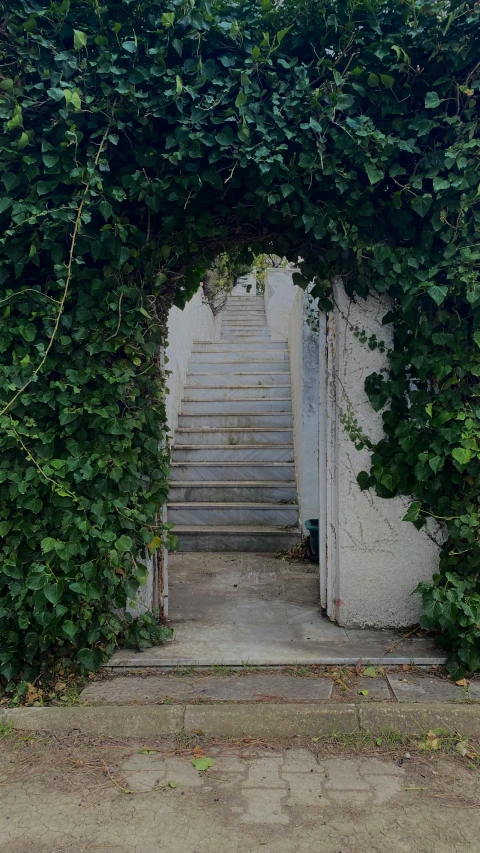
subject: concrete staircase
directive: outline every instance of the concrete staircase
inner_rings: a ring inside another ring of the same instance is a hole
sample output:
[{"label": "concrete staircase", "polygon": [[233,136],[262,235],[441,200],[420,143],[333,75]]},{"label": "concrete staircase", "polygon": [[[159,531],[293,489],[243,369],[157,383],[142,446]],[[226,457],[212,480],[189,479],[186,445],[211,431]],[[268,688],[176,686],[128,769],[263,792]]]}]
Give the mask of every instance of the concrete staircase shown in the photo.
[{"label": "concrete staircase", "polygon": [[231,296],[222,315],[221,341],[194,344],[172,456],[168,518],[179,540],[179,551],[253,551],[274,552],[292,547],[299,542],[298,514],[294,465],[290,367],[287,343],[273,342],[266,322],[263,296]]}]

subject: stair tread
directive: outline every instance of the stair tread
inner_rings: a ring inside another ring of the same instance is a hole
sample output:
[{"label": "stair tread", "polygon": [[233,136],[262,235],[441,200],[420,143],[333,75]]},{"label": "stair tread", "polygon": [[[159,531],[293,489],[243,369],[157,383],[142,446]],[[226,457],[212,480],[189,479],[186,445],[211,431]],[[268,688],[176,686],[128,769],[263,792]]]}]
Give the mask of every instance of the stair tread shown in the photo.
[{"label": "stair tread", "polygon": [[[293,428],[289,427],[230,427],[227,432],[291,432]],[[199,432],[203,430],[211,432],[226,432],[225,428],[221,427],[206,427],[202,428],[194,427],[178,427],[176,432]]]},{"label": "stair tread", "polygon": [[247,534],[256,533],[281,532],[283,533],[296,530],[298,525],[287,526],[259,526],[255,525],[234,527],[230,525],[174,525],[171,532],[185,532],[189,531],[196,532],[209,532],[216,531],[224,533],[238,533]]},{"label": "stair tread", "polygon": [[[281,510],[298,508],[298,504],[282,503],[268,503],[252,501],[234,501],[230,502],[224,502],[220,505],[222,509],[227,508],[248,508],[271,509],[281,509]],[[167,503],[167,507],[192,508],[204,508],[211,507],[215,509],[219,509],[219,504],[215,502],[176,501]]]},{"label": "stair tread", "polygon": [[194,488],[203,487],[217,487],[221,488],[230,487],[238,488],[251,487],[256,487],[260,488],[267,487],[283,488],[285,487],[290,488],[295,486],[295,480],[232,480],[214,480],[210,481],[202,480],[169,480],[171,488],[182,487]]},{"label": "stair tread", "polygon": [[[220,450],[227,449],[231,450],[238,449],[250,449],[256,446],[251,444],[241,445],[220,444],[218,445],[208,445],[209,451],[217,449]],[[280,449],[293,449],[294,444],[264,444],[260,446],[262,449],[269,448],[277,450]],[[178,445],[173,444],[172,450],[179,449],[184,450],[189,449],[193,449],[197,450],[206,448],[204,444]],[[171,463],[174,464],[189,464],[187,463]]]},{"label": "stair tread", "polygon": [[[202,466],[209,467],[217,466],[220,467],[251,467],[252,463],[247,461],[242,462],[228,461],[224,462],[220,460],[219,461],[190,463],[186,462],[172,462],[170,467],[184,467],[190,465],[194,467]],[[264,461],[262,462],[254,462],[254,466],[266,466],[270,467],[275,466],[285,466],[294,467],[294,462],[272,462]],[[228,447],[232,447],[229,444]],[[276,444],[274,447],[278,447]]]},{"label": "stair tread", "polygon": [[[265,389],[269,390],[278,386],[272,385],[267,386],[251,385],[240,385],[236,386],[232,385],[221,385],[215,386],[211,385],[201,389],[202,391],[206,389],[211,390],[244,390],[253,389],[257,390],[261,389]],[[199,387],[194,385],[192,386],[185,386],[185,390],[193,390],[198,391]],[[290,383],[279,386],[283,388],[290,387]],[[286,399],[284,398],[269,398],[272,399]],[[249,397],[244,399],[250,399]]]},{"label": "stair tread", "polygon": [[227,402],[231,403],[242,402],[290,402],[289,398],[285,397],[281,397],[277,398],[276,397],[262,398],[252,398],[248,397],[244,398],[237,398],[233,400],[191,400],[184,396],[184,402],[191,402],[200,403],[204,402],[208,404],[214,402]]}]

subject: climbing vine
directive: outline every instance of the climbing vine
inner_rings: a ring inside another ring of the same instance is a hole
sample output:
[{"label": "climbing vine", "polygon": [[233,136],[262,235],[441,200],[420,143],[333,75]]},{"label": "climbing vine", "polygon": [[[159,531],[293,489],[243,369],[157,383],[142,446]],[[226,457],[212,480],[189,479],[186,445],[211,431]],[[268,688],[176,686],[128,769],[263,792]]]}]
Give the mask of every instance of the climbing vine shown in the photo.
[{"label": "climbing vine", "polygon": [[[247,259],[263,252],[302,261],[298,284],[314,280],[312,296],[328,309],[331,277],[341,275],[351,298],[366,298],[369,292],[388,293],[392,306],[384,320],[395,332],[388,374],[370,376],[365,387],[375,410],[383,410],[385,436],[372,450],[372,468],[360,476],[361,488],[374,488],[384,497],[413,496],[405,519],[420,527],[430,515],[443,521],[447,533],[437,576],[422,588],[426,626],[442,631],[440,641],[450,650],[452,671],[480,669],[479,509],[480,409],[479,163],[480,5],[456,0],[260,0],[168,0],[162,4],[141,0],[11,0],[3,4],[0,32],[0,447],[0,671],[6,679],[29,678],[49,657],[72,656],[90,670],[112,651],[124,628],[119,614],[145,578],[145,550],[153,552],[168,534],[156,520],[167,495],[168,452],[161,450],[166,428],[159,354],[170,305],[184,306],[219,253],[234,248]],[[148,642],[149,626],[142,624],[142,642]]]}]

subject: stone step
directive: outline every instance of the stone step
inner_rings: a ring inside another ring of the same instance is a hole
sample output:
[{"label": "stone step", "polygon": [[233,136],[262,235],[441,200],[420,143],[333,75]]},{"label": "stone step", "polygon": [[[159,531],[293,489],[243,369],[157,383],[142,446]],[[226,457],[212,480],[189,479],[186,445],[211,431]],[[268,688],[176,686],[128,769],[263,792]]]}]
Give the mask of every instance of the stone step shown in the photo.
[{"label": "stone step", "polygon": [[264,324],[255,324],[251,322],[240,325],[241,324],[227,324],[229,325],[222,324],[221,331],[221,339],[232,335],[247,336],[249,337],[261,335],[266,335],[270,337],[270,328]]},{"label": "stone step", "polygon": [[247,527],[243,528],[231,526],[186,526],[176,525],[172,531],[178,538],[178,551],[183,552],[201,551],[206,552],[242,552],[275,553],[295,547],[300,541],[300,533],[296,530],[286,530],[281,527],[270,526],[266,527]]},{"label": "stone step", "polygon": [[292,404],[290,399],[250,399],[224,400],[225,399],[215,400],[188,401],[184,399],[181,410],[181,414],[195,414],[193,413],[206,414],[216,412],[224,412],[232,413],[251,412],[254,407],[256,413],[277,412],[291,413],[292,409]]},{"label": "stone step", "polygon": [[255,362],[256,361],[245,362],[233,361],[224,359],[219,362],[201,362],[191,361],[189,365],[189,374],[198,373],[229,373],[233,374],[242,373],[258,373],[260,364],[264,372],[280,373],[282,372],[290,374],[290,367],[288,361],[269,361]]},{"label": "stone step", "polygon": [[254,294],[242,295],[232,294],[228,297],[227,304],[228,305],[247,303],[250,304],[260,303],[264,304],[264,294]]},{"label": "stone step", "polygon": [[227,364],[269,362],[269,363],[289,361],[289,354],[287,350],[275,350],[269,349],[264,351],[248,348],[235,350],[221,351],[218,352],[211,350],[203,352],[194,352],[192,356],[192,362],[196,364],[203,363],[209,364],[218,363],[229,363]]},{"label": "stone step", "polygon": [[230,446],[241,445],[278,445],[293,444],[293,429],[245,429],[241,428],[217,429],[199,430],[195,428],[178,428],[175,434],[175,440],[177,445],[201,444],[206,445],[226,445]]},{"label": "stone step", "polygon": [[265,365],[258,365],[257,373],[227,373],[213,372],[193,373],[189,374],[187,378],[188,387],[211,387],[238,388],[255,386],[259,388],[267,387],[269,388],[288,387],[290,390],[291,382],[290,371],[277,372],[266,372],[261,369]]},{"label": "stone step", "polygon": [[207,481],[196,483],[175,481],[170,485],[169,494],[169,499],[171,503],[182,502],[220,502],[224,503],[239,502],[265,503],[269,504],[286,502],[294,504],[296,497],[296,482],[285,483],[281,482],[250,482],[227,481],[221,482]]},{"label": "stone step", "polygon": [[191,481],[197,482],[202,480],[210,482],[217,481],[244,481],[249,482],[253,481],[260,482],[264,481],[275,482],[281,481],[288,482],[294,481],[295,471],[293,463],[271,462],[262,462],[258,461],[254,463],[233,461],[229,462],[217,461],[213,462],[186,463],[172,462],[170,469],[170,479],[172,483],[178,481],[182,482]]},{"label": "stone step", "polygon": [[271,341],[271,336],[270,331],[256,331],[249,328],[248,335],[246,332],[238,330],[223,330],[221,336],[220,340],[224,342],[233,341],[242,341],[247,343],[261,341]]},{"label": "stone step", "polygon": [[268,428],[284,428],[293,426],[293,419],[291,413],[272,413],[258,414],[254,412],[241,414],[227,413],[201,414],[180,414],[178,420],[179,427],[188,428],[194,428],[200,431],[209,429],[212,427],[219,429],[223,428],[227,430],[231,428],[253,428],[257,429]]},{"label": "stone step", "polygon": [[220,341],[224,343],[241,342],[245,346],[252,346],[252,348],[259,343],[272,341],[270,333],[263,333],[255,334],[252,331],[248,337],[241,333],[232,332],[232,333],[223,333]]},{"label": "stone step", "polygon": [[219,504],[208,502],[189,503],[179,502],[169,502],[167,517],[169,524],[190,525],[227,525],[244,526],[248,525],[280,527],[284,525],[290,527],[297,524],[298,514],[298,507],[294,505],[272,504],[248,502],[228,503]]},{"label": "stone step", "polygon": [[226,309],[221,314],[221,318],[223,322],[236,321],[243,321],[256,320],[260,319],[266,322],[266,314],[264,310],[263,311],[257,310],[240,309],[236,311]]},{"label": "stone step", "polygon": [[247,332],[254,331],[268,331],[268,325],[263,319],[259,318],[259,319],[232,320],[224,321],[223,319],[221,329],[227,331],[243,331]]},{"label": "stone step", "polygon": [[[215,341],[211,342],[198,342],[193,344],[192,353],[207,352],[222,352],[226,353],[239,351],[243,352],[246,348],[242,341],[237,342],[223,341]],[[277,351],[288,351],[287,342],[264,341],[266,342],[257,342],[255,345],[256,351],[262,352],[270,350]]]},{"label": "stone step", "polygon": [[268,387],[267,386],[238,386],[234,387],[222,386],[202,387],[186,386],[184,390],[184,401],[189,402],[212,401],[231,401],[256,400],[260,401],[271,400],[280,400],[291,401],[291,390],[290,385]]},{"label": "stone step", "polygon": [[229,462],[294,462],[294,452],[293,445],[275,445],[253,446],[247,445],[243,446],[219,445],[208,446],[200,445],[175,445],[172,449],[172,462]]}]

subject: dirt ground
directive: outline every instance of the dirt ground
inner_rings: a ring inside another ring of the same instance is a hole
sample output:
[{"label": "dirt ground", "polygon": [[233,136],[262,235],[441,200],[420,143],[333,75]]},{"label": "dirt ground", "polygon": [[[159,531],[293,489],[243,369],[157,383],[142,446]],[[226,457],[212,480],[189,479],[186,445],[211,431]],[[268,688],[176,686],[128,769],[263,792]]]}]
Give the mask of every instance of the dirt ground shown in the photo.
[{"label": "dirt ground", "polygon": [[63,739],[7,733],[0,742],[0,776],[2,807],[0,814],[0,850],[4,853],[178,853],[297,853],[477,853],[480,849],[480,766],[478,761],[454,752],[413,749],[406,743],[348,739],[298,739],[286,742],[252,741],[247,738],[236,741],[164,739],[151,743],[88,740],[73,733]]}]

